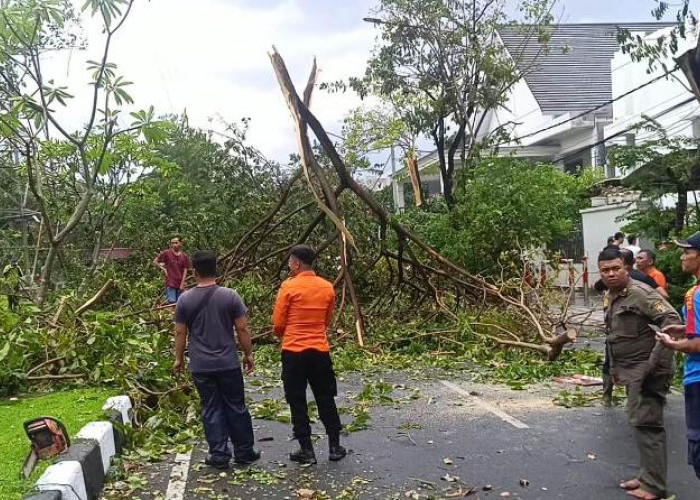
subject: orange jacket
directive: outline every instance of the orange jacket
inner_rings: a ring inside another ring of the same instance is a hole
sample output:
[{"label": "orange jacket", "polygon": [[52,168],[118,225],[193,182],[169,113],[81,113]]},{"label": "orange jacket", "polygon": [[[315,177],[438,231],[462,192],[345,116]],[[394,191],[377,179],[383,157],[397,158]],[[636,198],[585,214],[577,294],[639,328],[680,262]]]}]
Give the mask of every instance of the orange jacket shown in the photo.
[{"label": "orange jacket", "polygon": [[667,280],[665,276],[662,272],[655,268],[651,268],[647,273],[657,284],[661,289],[668,290]]},{"label": "orange jacket", "polygon": [[280,288],[275,305],[272,319],[275,335],[282,338],[282,351],[299,352],[310,349],[327,353],[330,349],[327,336],[327,329],[331,322],[335,305],[335,293],[332,283],[318,276],[312,271],[304,271],[284,281]]}]

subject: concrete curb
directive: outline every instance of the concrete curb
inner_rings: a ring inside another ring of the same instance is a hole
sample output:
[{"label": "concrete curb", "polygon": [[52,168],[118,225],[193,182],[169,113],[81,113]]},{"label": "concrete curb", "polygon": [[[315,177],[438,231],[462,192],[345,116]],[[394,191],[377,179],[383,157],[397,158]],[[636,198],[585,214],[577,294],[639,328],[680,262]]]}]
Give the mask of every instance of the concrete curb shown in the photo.
[{"label": "concrete curb", "polygon": [[71,445],[67,451],[59,456],[57,463],[49,466],[35,484],[36,491],[25,496],[23,500],[97,500],[102,488],[113,457],[120,454],[126,442],[125,427],[133,426],[133,407],[129,396],[116,396],[108,399],[102,408],[107,417],[106,421],[90,422],[81,429],[71,441]]}]

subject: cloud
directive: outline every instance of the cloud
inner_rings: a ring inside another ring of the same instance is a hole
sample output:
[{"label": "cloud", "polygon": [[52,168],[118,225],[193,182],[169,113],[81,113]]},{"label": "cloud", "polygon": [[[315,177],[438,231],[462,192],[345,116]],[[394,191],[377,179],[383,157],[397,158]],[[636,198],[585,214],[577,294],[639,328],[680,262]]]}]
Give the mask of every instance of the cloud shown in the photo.
[{"label": "cloud", "polygon": [[[138,109],[153,105],[161,113],[178,113],[186,110],[193,125],[215,128],[220,126],[208,119],[219,116],[228,121],[237,121],[243,117],[253,118],[249,136],[251,143],[273,159],[284,161],[296,148],[292,123],[272,70],[267,54],[274,43],[282,54],[297,85],[303,87],[315,54],[321,71],[319,81],[331,81],[362,73],[376,34],[372,28],[360,20],[366,10],[360,1],[357,10],[357,23],[349,23],[344,18],[335,26],[325,17],[315,18],[312,0],[280,0],[253,5],[227,0],[152,0],[148,2],[136,2],[131,16],[115,37],[110,58],[133,85],[130,89]],[[47,72],[58,82],[68,84],[76,95],[75,103],[62,116],[76,127],[86,121],[90,93],[89,74],[84,70],[86,59],[99,59],[104,38],[96,22],[90,20],[84,24],[89,45],[87,50],[53,55],[47,60]],[[330,95],[317,90],[313,108],[328,129],[338,131],[343,115],[359,102],[353,95]]]}]

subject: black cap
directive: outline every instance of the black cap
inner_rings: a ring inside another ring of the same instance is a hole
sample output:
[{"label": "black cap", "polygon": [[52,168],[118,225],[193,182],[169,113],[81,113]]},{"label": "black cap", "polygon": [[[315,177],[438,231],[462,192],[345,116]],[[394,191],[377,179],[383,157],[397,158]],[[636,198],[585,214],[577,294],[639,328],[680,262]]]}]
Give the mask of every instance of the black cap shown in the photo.
[{"label": "black cap", "polygon": [[700,232],[696,232],[685,240],[676,240],[675,243],[678,246],[682,248],[693,249],[700,251]]}]

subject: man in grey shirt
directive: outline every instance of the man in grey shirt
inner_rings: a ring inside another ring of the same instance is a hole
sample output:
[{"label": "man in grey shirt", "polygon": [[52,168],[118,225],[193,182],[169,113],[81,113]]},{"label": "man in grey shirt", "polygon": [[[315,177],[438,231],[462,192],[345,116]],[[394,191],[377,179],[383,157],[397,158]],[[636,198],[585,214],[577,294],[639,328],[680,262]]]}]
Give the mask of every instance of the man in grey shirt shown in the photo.
[{"label": "man in grey shirt", "polygon": [[234,290],[216,285],[217,260],[215,253],[207,250],[194,253],[193,264],[197,286],[184,293],[178,300],[175,313],[175,362],[173,368],[177,374],[183,370],[185,347],[189,341],[189,369],[202,401],[202,418],[206,437],[209,447],[209,455],[205,461],[207,465],[223,470],[228,468],[232,455],[228,446],[229,438],[233,445],[234,462],[248,464],[260,458],[260,453],[253,449],[254,437],[251,416],[245,404],[243,375],[234,334],[234,326],[244,353],[243,368],[250,374],[254,368],[252,343],[247,323],[247,308],[238,294]]}]

